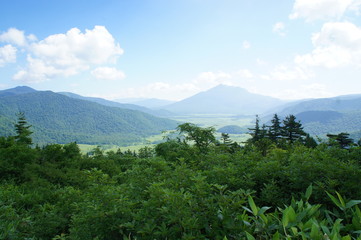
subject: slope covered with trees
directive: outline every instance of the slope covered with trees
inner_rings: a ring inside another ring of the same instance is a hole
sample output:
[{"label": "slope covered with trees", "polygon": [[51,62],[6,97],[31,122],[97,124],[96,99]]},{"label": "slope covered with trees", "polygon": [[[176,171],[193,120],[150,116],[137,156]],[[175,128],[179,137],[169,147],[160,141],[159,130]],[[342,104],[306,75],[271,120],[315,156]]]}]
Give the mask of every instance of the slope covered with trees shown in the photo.
[{"label": "slope covered with trees", "polygon": [[176,122],[171,120],[160,118],[138,111],[126,109],[121,109],[117,107],[109,107],[92,102],[71,98],[49,91],[36,91],[27,93],[0,97],[0,107],[1,135],[8,135],[12,133],[11,124],[15,121],[17,112],[24,112],[30,124],[33,125],[34,133],[34,142],[39,143],[64,143],[75,141],[79,143],[96,144],[130,144],[138,141],[142,138],[153,134],[157,134],[164,130],[174,129],[176,126]]},{"label": "slope covered with trees", "polygon": [[[354,145],[347,149],[330,141],[309,147],[301,141],[284,140],[289,143],[281,146],[274,144],[264,152],[257,143],[265,138],[250,141],[242,147],[224,135],[222,141],[216,140],[213,128],[201,128],[193,124],[187,123],[178,126],[178,136],[158,145],[153,149],[146,146],[137,153],[117,151],[105,152],[96,147],[89,155],[82,155],[74,142],[64,145],[52,144],[35,148],[21,137],[31,138],[32,127],[19,116],[14,136],[0,138],[0,239],[181,239],[313,239],[317,240],[332,239],[360,239],[361,219],[360,203],[361,189],[359,182],[361,147]],[[279,122],[301,128],[297,120],[291,117],[273,122],[272,133]]]}]

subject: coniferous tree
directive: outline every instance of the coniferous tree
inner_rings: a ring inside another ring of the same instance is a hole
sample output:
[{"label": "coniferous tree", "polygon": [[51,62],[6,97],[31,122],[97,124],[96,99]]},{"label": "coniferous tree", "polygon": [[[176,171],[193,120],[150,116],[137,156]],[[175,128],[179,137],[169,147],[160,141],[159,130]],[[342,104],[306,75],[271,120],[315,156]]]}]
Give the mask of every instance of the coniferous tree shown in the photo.
[{"label": "coniferous tree", "polygon": [[228,145],[232,144],[232,140],[230,138],[228,133],[222,133],[221,135],[221,139],[224,145]]},{"label": "coniferous tree", "polygon": [[306,134],[306,136],[304,140],[304,144],[306,147],[313,148],[317,147],[318,144],[317,143],[315,139],[308,134]]},{"label": "coniferous tree", "polygon": [[18,120],[16,124],[14,125],[15,127],[16,134],[15,138],[18,143],[28,145],[32,145],[32,138],[30,137],[33,132],[29,129],[33,126],[30,125],[29,126],[25,117],[25,113],[23,112],[21,112],[17,114]]},{"label": "coniferous tree", "polygon": [[293,143],[298,140],[301,140],[306,134],[303,130],[302,124],[298,121],[296,121],[296,117],[293,115],[289,115],[283,120],[282,135],[283,137],[291,143]]},{"label": "coniferous tree", "polygon": [[272,120],[271,121],[272,125],[269,126],[268,136],[273,142],[277,142],[282,136],[282,132],[281,121],[276,113],[274,116]]},{"label": "coniferous tree", "polygon": [[254,128],[250,128],[248,129],[252,132],[248,133],[253,137],[248,141],[252,142],[256,142],[261,139],[261,129],[259,125],[259,117],[260,116],[256,115],[256,119],[255,126]]},{"label": "coniferous tree", "polygon": [[350,147],[354,145],[354,140],[350,138],[349,137],[350,134],[342,132],[343,133],[335,134],[327,134],[327,137],[334,140],[338,143],[341,148],[345,149]]},{"label": "coniferous tree", "polygon": [[267,135],[268,130],[267,132],[267,126],[264,124],[263,123],[260,131],[260,139],[268,138],[268,133]]}]

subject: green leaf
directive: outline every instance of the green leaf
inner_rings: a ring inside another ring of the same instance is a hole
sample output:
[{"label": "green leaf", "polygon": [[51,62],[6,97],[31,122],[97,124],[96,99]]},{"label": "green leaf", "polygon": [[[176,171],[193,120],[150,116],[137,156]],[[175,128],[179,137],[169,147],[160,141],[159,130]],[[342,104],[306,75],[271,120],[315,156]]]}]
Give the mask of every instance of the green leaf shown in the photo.
[{"label": "green leaf", "polygon": [[312,183],[307,189],[305,194],[306,200],[307,202],[312,194],[312,189],[313,191]]},{"label": "green leaf", "polygon": [[282,219],[282,223],[283,227],[286,227],[288,225],[289,221],[289,217],[287,213],[287,209],[285,209],[283,213]]},{"label": "green leaf", "polygon": [[267,206],[263,207],[260,209],[258,214],[261,215],[262,214],[271,208],[272,207],[265,207]]},{"label": "green leaf", "polygon": [[350,200],[346,205],[346,209],[352,208],[354,206],[361,203],[361,200]]},{"label": "green leaf", "polygon": [[342,239],[340,240],[351,240],[351,239],[350,235],[349,235],[342,237]]},{"label": "green leaf", "polygon": [[294,236],[297,236],[298,234],[298,229],[295,227],[291,227],[292,232]]},{"label": "green leaf", "polygon": [[255,239],[252,235],[247,232],[246,233],[247,240],[255,240]]},{"label": "green leaf", "polygon": [[317,224],[313,223],[312,226],[310,235],[311,239],[315,240],[320,239],[320,232],[318,227]]},{"label": "green leaf", "polygon": [[344,201],[344,200],[340,194],[336,191],[336,193],[340,202],[342,207],[345,208],[346,206],[345,202]]},{"label": "green leaf", "polygon": [[291,206],[287,207],[283,212],[283,214],[282,221],[283,227],[286,227],[291,221],[292,223],[296,221],[296,214],[293,208],[291,207],[293,206]]},{"label": "green leaf", "polygon": [[287,214],[289,215],[289,221],[293,223],[294,221],[295,223],[296,218],[296,214],[293,208],[291,207],[293,206],[290,206]]},{"label": "green leaf", "polygon": [[273,235],[272,240],[280,240],[280,235],[278,231]]},{"label": "green leaf", "polygon": [[326,191],[327,194],[336,206],[343,210],[342,205],[338,199],[337,199],[329,193]]},{"label": "green leaf", "polygon": [[248,201],[254,215],[257,216],[258,214],[258,209],[254,202],[253,198],[250,196],[248,197]]}]

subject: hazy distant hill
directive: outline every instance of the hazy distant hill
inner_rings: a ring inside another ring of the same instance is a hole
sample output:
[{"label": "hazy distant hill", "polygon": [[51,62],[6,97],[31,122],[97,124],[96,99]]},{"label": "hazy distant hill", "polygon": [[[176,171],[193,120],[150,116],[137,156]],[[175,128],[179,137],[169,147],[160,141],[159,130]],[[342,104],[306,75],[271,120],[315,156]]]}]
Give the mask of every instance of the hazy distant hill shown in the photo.
[{"label": "hazy distant hill", "polygon": [[79,143],[98,144],[124,144],[138,141],[143,137],[159,133],[164,130],[176,128],[177,123],[171,120],[160,118],[138,111],[105,106],[94,102],[71,98],[66,96],[49,91],[34,91],[28,93],[7,95],[0,96],[0,135],[8,135],[13,133],[13,124],[16,120],[16,113],[21,111],[25,112],[27,120],[33,126],[34,136],[34,140],[39,143],[65,143],[75,141]]},{"label": "hazy distant hill", "polygon": [[301,120],[303,124],[309,123],[312,122],[318,122],[324,124],[328,123],[331,121],[340,119],[345,116],[344,115],[344,114],[334,111],[304,111],[306,112],[302,112],[295,115],[297,119]]},{"label": "hazy distant hill", "polygon": [[296,114],[307,111],[335,111],[340,112],[357,111],[361,110],[361,95],[347,95],[343,96],[329,98],[315,99],[302,101],[294,104],[290,104],[282,110],[278,112],[281,115]]},{"label": "hazy distant hill", "polygon": [[117,99],[114,101],[121,103],[135,104],[136,105],[152,109],[158,109],[170,104],[175,103],[175,101],[166,100],[162,99],[152,98],[126,98],[122,99]]},{"label": "hazy distant hill", "polygon": [[134,104],[121,103],[100,98],[91,97],[87,97],[72,93],[68,92],[58,92],[61,94],[72,98],[85,100],[98,103],[106,106],[117,107],[125,109],[137,110],[157,116],[161,116],[163,117],[170,116],[173,114],[168,111],[164,110],[155,110],[144,107],[140,105]]},{"label": "hazy distant hill", "polygon": [[132,103],[137,105],[142,106],[153,109],[156,109],[161,108],[165,106],[169,105],[173,103],[175,103],[175,101],[165,100],[152,98],[150,99],[146,99],[138,101],[132,102]]},{"label": "hazy distant hill", "polygon": [[199,93],[191,97],[164,107],[164,109],[180,114],[259,114],[269,109],[280,105],[284,103],[284,101],[267,96],[251,93],[244,89],[236,87],[220,85],[207,91]]},{"label": "hazy distant hill", "polygon": [[231,134],[242,134],[250,132],[248,131],[250,130],[246,127],[241,127],[237,125],[228,125],[218,129],[217,132]]}]

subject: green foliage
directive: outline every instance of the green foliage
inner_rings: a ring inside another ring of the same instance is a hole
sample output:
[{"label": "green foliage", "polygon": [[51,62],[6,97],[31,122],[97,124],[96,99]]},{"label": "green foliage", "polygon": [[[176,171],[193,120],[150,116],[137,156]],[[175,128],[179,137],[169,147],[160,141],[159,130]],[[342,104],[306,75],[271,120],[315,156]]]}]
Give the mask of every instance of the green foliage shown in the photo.
[{"label": "green foliage", "polygon": [[215,131],[214,127],[204,128],[199,127],[194,124],[190,123],[185,123],[178,126],[177,129],[178,130],[180,134],[185,134],[185,140],[194,142],[195,147],[202,153],[204,153],[207,151],[211,144],[215,144],[216,140],[214,135]]},{"label": "green foliage", "polygon": [[361,192],[359,178],[361,174],[360,147],[343,149],[323,143],[313,148],[295,143],[284,149],[280,148],[267,138],[230,152],[233,141],[225,134],[219,143],[210,136],[214,129],[187,124],[180,127],[183,137],[168,140],[157,145],[154,150],[148,146],[137,151],[105,151],[99,146],[87,155],[82,155],[76,142],[63,145],[53,144],[33,148],[15,141],[14,137],[0,137],[0,239],[185,239],[361,239],[361,212],[359,208]]},{"label": "green foliage", "polygon": [[332,143],[332,141],[336,141],[340,148],[347,149],[345,148],[350,148],[350,147],[355,145],[354,140],[350,138],[349,137],[350,134],[342,132],[343,133],[335,134],[327,134],[328,139],[329,137],[330,143],[331,145]]}]

